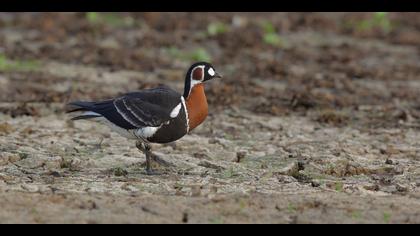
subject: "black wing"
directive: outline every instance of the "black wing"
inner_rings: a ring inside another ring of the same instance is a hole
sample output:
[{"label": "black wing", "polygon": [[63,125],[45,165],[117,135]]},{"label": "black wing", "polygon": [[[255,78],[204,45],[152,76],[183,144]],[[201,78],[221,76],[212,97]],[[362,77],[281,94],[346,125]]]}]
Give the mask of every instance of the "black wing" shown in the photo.
[{"label": "black wing", "polygon": [[101,102],[75,102],[68,104],[78,108],[72,111],[92,111],[103,116],[115,124],[125,129],[134,129],[148,126],[157,127],[173,118],[169,117],[171,112],[181,101],[181,94],[165,86],[162,86],[157,88],[144,90],[137,92],[129,93],[115,99]]}]

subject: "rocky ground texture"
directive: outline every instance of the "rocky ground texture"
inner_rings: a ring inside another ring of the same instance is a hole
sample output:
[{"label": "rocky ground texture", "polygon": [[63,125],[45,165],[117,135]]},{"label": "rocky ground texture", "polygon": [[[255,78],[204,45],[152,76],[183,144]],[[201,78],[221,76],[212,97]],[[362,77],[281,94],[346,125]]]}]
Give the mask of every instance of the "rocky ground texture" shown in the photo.
[{"label": "rocky ground texture", "polygon": [[[21,14],[1,13],[0,18],[0,206],[0,223],[317,223],[420,223],[420,77],[420,14],[408,13],[373,14],[335,13],[208,13],[120,13],[25,13]],[[71,122],[64,110],[67,101],[103,99],[163,83],[182,91],[185,71],[196,60],[209,60],[225,78],[207,84],[210,114],[204,124],[174,144],[152,146],[155,153],[175,166],[171,167],[154,166],[162,175],[148,176],[144,170],[144,155],[137,150],[134,143],[110,132],[108,128],[91,122]]]}]

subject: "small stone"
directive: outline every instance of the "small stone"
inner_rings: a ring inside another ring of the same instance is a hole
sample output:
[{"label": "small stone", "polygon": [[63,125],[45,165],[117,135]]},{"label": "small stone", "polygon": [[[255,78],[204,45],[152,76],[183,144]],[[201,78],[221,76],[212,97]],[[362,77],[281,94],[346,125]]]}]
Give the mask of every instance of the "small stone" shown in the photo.
[{"label": "small stone", "polygon": [[5,155],[0,155],[0,166],[4,166],[8,164],[9,162],[9,160],[7,156]]},{"label": "small stone", "polygon": [[300,169],[299,167],[299,163],[298,162],[294,162],[290,164],[282,169],[277,173],[290,176],[294,176],[297,175]]},{"label": "small stone", "polygon": [[395,186],[398,192],[407,192],[408,191],[408,187],[400,184],[396,184]]},{"label": "small stone", "polygon": [[191,189],[191,196],[193,197],[197,197],[201,196],[201,186],[197,186],[199,185],[195,186],[192,186]]},{"label": "small stone", "polygon": [[375,184],[371,185],[368,185],[362,187],[365,189],[371,191],[379,191],[379,185]]},{"label": "small stone", "polygon": [[209,159],[209,157],[206,153],[202,152],[198,152],[193,154],[194,158],[201,159]]},{"label": "small stone", "polygon": [[29,192],[34,193],[39,191],[39,188],[35,185],[22,184],[21,187],[23,189]]},{"label": "small stone", "polygon": [[48,174],[54,177],[62,177],[62,175],[57,171],[52,171]]},{"label": "small stone", "polygon": [[208,161],[202,161],[198,163],[198,166],[205,167],[205,168],[214,169],[220,171],[225,169],[224,167],[217,165]]},{"label": "small stone", "polygon": [[21,158],[19,154],[17,154],[11,153],[9,156],[9,162],[14,163],[21,160]]},{"label": "small stone", "polygon": [[0,180],[4,181],[8,182],[6,181],[11,181],[15,179],[15,177],[0,173]]},{"label": "small stone", "polygon": [[394,162],[390,159],[386,159],[385,164],[392,165],[393,163]]},{"label": "small stone", "polygon": [[311,181],[311,186],[314,187],[320,187],[320,183],[318,181],[314,180]]},{"label": "small stone", "polygon": [[44,159],[45,163],[45,167],[48,169],[60,169],[62,164],[63,160],[61,157],[57,156],[52,156],[54,157],[48,157]]}]

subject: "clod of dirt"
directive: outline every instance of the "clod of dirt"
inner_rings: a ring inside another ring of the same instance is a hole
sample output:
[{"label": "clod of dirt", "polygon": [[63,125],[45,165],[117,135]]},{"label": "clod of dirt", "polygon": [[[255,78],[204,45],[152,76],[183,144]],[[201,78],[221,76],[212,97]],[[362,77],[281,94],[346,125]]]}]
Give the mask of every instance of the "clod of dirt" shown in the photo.
[{"label": "clod of dirt", "polygon": [[14,118],[21,116],[37,116],[39,115],[39,111],[35,108],[30,106],[28,106],[25,102],[17,107],[7,108],[0,108],[0,112],[6,114],[10,115],[13,119]]},{"label": "clod of dirt", "polygon": [[191,186],[191,196],[193,197],[197,197],[201,196],[202,190],[201,192],[202,186],[196,185],[193,186]]},{"label": "clod of dirt", "polygon": [[371,191],[379,191],[380,187],[379,189],[379,185],[375,184],[369,184],[371,185],[366,185],[362,187],[365,189]]},{"label": "clod of dirt", "polygon": [[0,166],[3,166],[8,164],[9,162],[8,161],[8,157],[4,156],[5,155],[0,155]]},{"label": "clod of dirt", "polygon": [[6,165],[10,163],[14,163],[20,160],[21,160],[19,154],[11,153],[7,152],[4,152],[0,153],[0,166],[2,166]]},{"label": "clod of dirt", "polygon": [[10,124],[6,123],[2,123],[1,125],[0,123],[0,134],[6,134],[6,135],[11,133],[13,130],[12,126]]},{"label": "clod of dirt", "polygon": [[206,153],[202,152],[198,152],[193,154],[194,158],[201,159],[208,159],[209,157]]},{"label": "clod of dirt", "polygon": [[342,125],[344,125],[349,119],[349,117],[345,114],[342,112],[334,110],[324,110],[319,113],[317,118],[315,120],[321,123],[323,123],[337,126]]},{"label": "clod of dirt", "polygon": [[311,186],[314,187],[319,187],[321,185],[318,181],[314,180],[311,181]]},{"label": "clod of dirt", "polygon": [[393,163],[394,162],[390,159],[386,159],[385,164],[392,165]]},{"label": "clod of dirt", "polygon": [[290,164],[277,172],[279,174],[285,175],[292,176],[294,177],[299,175],[299,171],[303,170],[304,168],[304,167],[303,163],[299,162],[294,162]]},{"label": "clod of dirt", "polygon": [[236,153],[236,162],[239,163],[245,158],[247,153],[245,152],[247,151],[240,151]]},{"label": "clod of dirt", "polygon": [[47,174],[52,176],[55,177],[62,177],[62,175],[57,171],[51,171]]},{"label": "clod of dirt", "polygon": [[184,223],[188,223],[189,219],[189,216],[187,212],[184,212],[182,218],[182,222]]},{"label": "clod of dirt", "polygon": [[224,170],[225,168],[221,166],[217,165],[207,161],[200,161],[202,162],[198,163],[198,166],[201,166],[207,168],[214,169],[218,171]]},{"label": "clod of dirt", "polygon": [[128,175],[128,171],[122,168],[118,167],[117,167],[112,170],[112,171],[114,175],[119,177],[122,176],[126,176]]},{"label": "clod of dirt", "polygon": [[336,162],[333,166],[332,164],[326,171],[325,169],[325,174],[332,175],[338,177],[352,176],[356,175],[367,174],[371,172],[371,171],[361,166],[360,164],[346,160]]}]

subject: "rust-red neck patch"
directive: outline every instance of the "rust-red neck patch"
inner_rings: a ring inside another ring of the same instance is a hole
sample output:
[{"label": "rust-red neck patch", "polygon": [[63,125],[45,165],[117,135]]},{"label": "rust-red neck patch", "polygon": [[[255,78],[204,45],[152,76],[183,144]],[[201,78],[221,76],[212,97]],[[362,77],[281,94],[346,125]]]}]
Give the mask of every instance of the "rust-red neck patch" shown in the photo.
[{"label": "rust-red neck patch", "polygon": [[192,72],[192,79],[197,80],[202,80],[203,78],[204,72],[202,68],[200,67],[196,67]]}]

